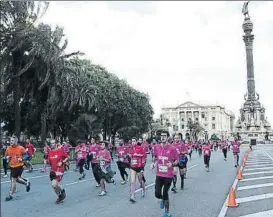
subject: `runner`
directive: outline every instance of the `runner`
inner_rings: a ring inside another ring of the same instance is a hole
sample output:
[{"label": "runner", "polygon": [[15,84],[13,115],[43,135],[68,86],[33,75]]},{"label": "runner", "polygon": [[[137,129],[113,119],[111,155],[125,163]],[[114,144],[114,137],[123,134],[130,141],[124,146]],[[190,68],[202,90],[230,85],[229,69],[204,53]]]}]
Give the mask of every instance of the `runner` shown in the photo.
[{"label": "runner", "polygon": [[48,146],[47,142],[45,142],[44,147],[43,151],[44,149],[44,161],[43,170],[42,168],[41,172],[44,173],[46,172],[46,168],[48,156],[48,154],[51,149],[49,145]]},{"label": "runner", "polygon": [[8,165],[8,161],[6,155],[5,155],[7,147],[9,146],[9,142],[7,142],[6,145],[3,145],[2,154],[1,152],[2,156],[2,160],[4,172],[3,178],[7,178],[8,177],[7,173]]},{"label": "runner", "polygon": [[167,143],[167,142],[169,138],[169,132],[165,131],[164,131],[162,132],[161,133],[161,144],[156,145],[154,150],[154,154],[155,156],[152,163],[151,168],[156,168],[155,194],[155,197],[161,200],[160,207],[162,209],[166,208],[165,209],[164,217],[170,217],[171,215],[169,212],[169,199],[168,192],[171,186],[172,181],[174,176],[174,167],[178,165],[178,154],[177,150],[173,147],[174,146]]},{"label": "runner", "polygon": [[206,141],[202,147],[204,154],[204,161],[205,167],[207,170],[208,173],[209,171],[209,166],[211,165],[209,165],[211,154],[211,150],[212,146],[207,142]]},{"label": "runner", "polygon": [[189,142],[188,146],[187,144],[188,154],[191,162],[191,160],[193,150],[193,146],[194,142]]},{"label": "runner", "polygon": [[[144,140],[141,138],[139,138],[138,143],[143,147],[144,151],[146,154],[146,156],[149,152],[149,148],[148,150],[149,145],[146,140],[145,138]],[[147,157],[145,158],[143,158],[144,170],[145,168]],[[144,183],[146,183],[146,178],[145,180],[144,171],[143,173],[143,177],[142,175]]]},{"label": "runner", "polygon": [[33,166],[31,162],[32,158],[33,158],[36,151],[36,149],[32,143],[31,145],[29,138],[28,140],[27,138],[25,147],[27,152],[25,156],[24,157],[25,164],[26,166],[29,170],[28,172],[32,172],[33,170]]},{"label": "runner", "polygon": [[[128,158],[127,156],[129,152],[127,148],[126,146],[125,148],[124,142],[121,138],[119,142],[119,147],[117,147],[116,155],[118,159],[117,163],[118,169],[119,169],[122,180],[121,179],[121,184],[124,185],[129,179],[128,173],[126,172],[126,168],[130,168]],[[126,180],[125,178],[126,175]]]},{"label": "runner", "polygon": [[95,139],[93,138],[91,138],[91,145],[89,149],[90,152],[92,156],[91,165],[93,174],[95,179],[97,183],[96,187],[100,187],[100,180],[99,173],[100,169],[99,162],[97,156],[99,152],[101,149],[99,145],[95,143]]},{"label": "runner", "polygon": [[227,158],[227,153],[228,145],[226,141],[222,141],[221,144],[222,151],[224,156],[224,159],[226,162]]},{"label": "runner", "polygon": [[26,151],[22,146],[18,145],[18,139],[16,136],[12,136],[10,140],[10,145],[11,146],[7,147],[5,155],[10,165],[11,171],[11,185],[10,189],[9,196],[6,197],[6,201],[9,201],[13,199],[13,194],[15,193],[16,189],[16,182],[17,182],[26,186],[26,191],[29,192],[30,190],[30,185],[31,185],[29,181],[21,177],[22,176],[24,163],[23,160],[23,156],[26,152]]},{"label": "runner", "polygon": [[79,180],[81,180],[85,178],[86,174],[84,170],[84,166],[86,161],[87,153],[87,148],[85,144],[80,141],[78,141],[78,145],[76,146],[75,151],[77,158],[77,164],[79,168],[80,175]]},{"label": "runner", "polygon": [[135,201],[135,185],[136,177],[137,177],[141,186],[142,190],[142,198],[143,196],[144,198],[146,189],[145,188],[145,184],[143,179],[144,167],[144,159],[148,158],[140,142],[137,142],[136,138],[133,138],[132,141],[132,147],[129,154],[131,158],[130,164],[131,172],[131,184],[130,191],[131,197],[130,195],[130,200],[133,204]]},{"label": "runner", "polygon": [[115,172],[112,171],[111,166],[111,155],[109,150],[108,149],[108,143],[106,142],[102,142],[101,145],[101,149],[99,152],[97,158],[98,156],[100,166],[100,170],[99,174],[100,180],[100,186],[102,190],[99,196],[103,196],[106,195],[106,191],[105,180],[107,183],[111,183],[116,184],[114,179],[113,177],[115,173]]},{"label": "runner", "polygon": [[61,182],[64,173],[65,167],[65,163],[68,161],[69,157],[66,152],[64,152],[61,146],[61,144],[56,144],[55,140],[52,140],[51,143],[52,150],[49,151],[48,156],[48,162],[51,166],[50,173],[50,178],[53,189],[57,196],[56,204],[58,204],[64,201],[66,197],[66,193],[64,188],[60,186],[60,180]]},{"label": "runner", "polygon": [[234,158],[234,162],[236,169],[239,165],[239,161],[240,145],[241,145],[240,142],[239,143],[237,136],[232,143],[232,147]]},{"label": "runner", "polygon": [[85,167],[86,170],[89,170],[90,168],[90,164],[92,160],[92,155],[90,151],[91,145],[89,141],[88,140],[86,145],[87,149],[87,157]]}]

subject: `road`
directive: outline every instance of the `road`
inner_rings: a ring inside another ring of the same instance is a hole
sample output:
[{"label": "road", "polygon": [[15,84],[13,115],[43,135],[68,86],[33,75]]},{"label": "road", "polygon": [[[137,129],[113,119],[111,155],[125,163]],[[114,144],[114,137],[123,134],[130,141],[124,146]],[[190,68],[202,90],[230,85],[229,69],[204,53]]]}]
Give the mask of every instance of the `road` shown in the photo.
[{"label": "road", "polygon": [[239,181],[236,187],[236,194],[237,202],[239,206],[235,208],[224,208],[227,206],[224,205],[219,217],[273,217],[273,145],[258,145],[250,154],[247,161],[246,166],[243,170],[243,180]]},{"label": "road", "polygon": [[[16,195],[13,201],[4,202],[9,190],[9,180],[1,178],[1,195],[2,217],[58,217],[64,215],[67,217],[94,217],[98,216],[105,217],[155,217],[162,216],[162,210],[159,209],[159,202],[154,196],[154,189],[155,171],[150,169],[147,165],[145,173],[148,188],[146,198],[140,198],[139,192],[136,197],[137,201],[134,205],[128,201],[129,195],[129,184],[123,185],[119,184],[120,178],[119,174],[116,175],[117,185],[107,185],[108,195],[103,197],[98,196],[100,190],[95,187],[95,183],[91,171],[87,171],[86,179],[82,181],[78,181],[79,174],[72,170],[67,172],[63,178],[62,183],[65,187],[67,192],[67,199],[61,204],[55,205],[56,196],[52,191],[48,175],[35,170],[32,174],[24,173],[25,177],[29,178],[32,187],[29,193],[25,192],[24,186],[18,186]],[[210,173],[205,171],[202,159],[194,151],[192,159],[188,164],[189,171],[185,183],[185,189],[175,194],[170,191],[170,200],[171,204],[170,209],[173,217],[218,217],[231,185],[236,177],[236,169],[233,165],[233,157],[230,151],[228,154],[228,160],[224,162],[222,152],[218,151],[212,153]],[[225,214],[229,217],[233,216],[237,216],[236,211],[227,209]],[[263,151],[253,151],[253,158],[261,157],[257,153],[263,153]],[[252,181],[242,182],[242,186]],[[246,190],[242,190],[239,194],[245,194]],[[247,150],[243,147],[241,155]],[[112,168],[117,169],[114,163]],[[149,157],[148,162],[152,162]],[[180,185],[180,181],[178,181],[178,186]],[[235,209],[240,209],[240,206]]]}]

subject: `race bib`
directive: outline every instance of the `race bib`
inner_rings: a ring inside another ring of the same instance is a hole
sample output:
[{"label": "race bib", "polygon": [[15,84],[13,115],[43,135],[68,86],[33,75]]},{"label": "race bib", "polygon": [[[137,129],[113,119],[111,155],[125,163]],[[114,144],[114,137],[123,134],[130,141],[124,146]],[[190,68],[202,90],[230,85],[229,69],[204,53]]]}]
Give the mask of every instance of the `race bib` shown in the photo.
[{"label": "race bib", "polygon": [[105,161],[103,160],[100,161],[100,166],[104,166],[105,165]]},{"label": "race bib", "polygon": [[168,166],[166,165],[158,165],[159,172],[163,172],[164,173],[168,172]]},{"label": "race bib", "polygon": [[137,165],[138,163],[138,159],[132,159],[132,165]]},{"label": "race bib", "polygon": [[83,154],[82,156],[82,152],[78,152],[78,157],[81,158],[82,158]]},{"label": "race bib", "polygon": [[205,150],[205,155],[209,155],[210,154],[209,150]]},{"label": "race bib", "polygon": [[119,161],[124,162],[124,158],[119,158]]},{"label": "race bib", "polygon": [[91,153],[93,156],[93,158],[96,158],[96,152],[91,152]]}]

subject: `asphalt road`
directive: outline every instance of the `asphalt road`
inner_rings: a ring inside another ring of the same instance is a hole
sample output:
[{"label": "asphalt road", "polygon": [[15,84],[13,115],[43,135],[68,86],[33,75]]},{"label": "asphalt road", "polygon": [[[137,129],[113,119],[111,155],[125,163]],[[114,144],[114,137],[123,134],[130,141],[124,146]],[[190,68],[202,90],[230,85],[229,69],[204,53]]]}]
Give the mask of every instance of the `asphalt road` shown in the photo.
[{"label": "asphalt road", "polygon": [[219,216],[220,217],[273,217],[273,145],[259,145],[254,147],[254,151],[250,153],[244,169],[243,167],[243,180],[239,181],[236,187],[236,200],[238,204],[238,207],[232,208],[223,208]]},{"label": "asphalt road", "polygon": [[[145,171],[148,189],[145,198],[141,198],[139,192],[136,197],[137,201],[134,205],[129,202],[129,184],[123,185],[119,183],[120,179],[119,172],[115,177],[117,181],[117,185],[107,185],[108,194],[103,197],[98,196],[101,190],[95,187],[96,184],[91,171],[87,171],[87,175],[84,181],[78,181],[79,174],[72,170],[67,172],[64,176],[62,182],[66,189],[67,195],[67,199],[61,204],[55,205],[56,196],[52,189],[48,175],[35,171],[32,173],[24,173],[24,177],[29,178],[31,185],[31,191],[27,193],[24,186],[18,185],[16,194],[14,200],[7,202],[5,200],[9,190],[9,180],[1,178],[1,208],[2,217],[57,217],[61,216],[70,217],[94,217],[98,216],[103,217],[157,217],[163,215],[163,211],[159,209],[159,202],[154,196],[154,189],[155,171],[150,169],[149,165],[151,161],[150,156]],[[200,158],[194,151],[192,159],[188,164],[188,172],[184,191],[179,190],[177,194],[170,192],[170,211],[173,217],[217,217],[228,194],[230,188],[236,176],[236,169],[233,165],[233,155],[228,151],[228,160],[224,162],[222,151],[212,152],[210,172],[206,172],[203,163],[203,158]],[[247,149],[243,148],[242,155]],[[117,169],[114,163],[112,168]],[[227,214],[231,217],[237,215]],[[180,185],[180,179],[177,184]],[[227,213],[231,212],[227,209]]]}]

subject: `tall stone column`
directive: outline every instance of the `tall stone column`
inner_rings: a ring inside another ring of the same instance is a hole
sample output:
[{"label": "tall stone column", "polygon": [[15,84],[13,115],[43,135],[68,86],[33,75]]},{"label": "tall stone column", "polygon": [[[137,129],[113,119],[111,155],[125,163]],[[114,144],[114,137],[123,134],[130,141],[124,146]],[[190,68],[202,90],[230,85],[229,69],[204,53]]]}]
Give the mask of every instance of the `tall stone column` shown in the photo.
[{"label": "tall stone column", "polygon": [[254,73],[253,56],[253,45],[254,35],[251,34],[253,29],[253,24],[249,16],[244,18],[243,29],[245,34],[243,37],[244,43],[245,41],[246,52],[247,72],[247,99],[251,101],[252,101],[256,100],[255,87]]}]

